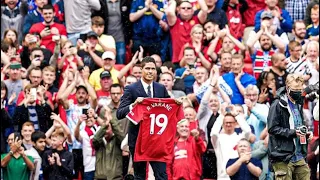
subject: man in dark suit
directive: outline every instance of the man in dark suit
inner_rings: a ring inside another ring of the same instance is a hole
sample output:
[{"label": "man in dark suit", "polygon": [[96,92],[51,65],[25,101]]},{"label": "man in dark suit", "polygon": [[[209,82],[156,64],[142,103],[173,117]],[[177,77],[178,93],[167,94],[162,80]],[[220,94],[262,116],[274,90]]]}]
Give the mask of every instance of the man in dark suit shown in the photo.
[{"label": "man in dark suit", "polygon": [[[157,72],[156,71],[156,65],[155,60],[151,57],[147,56],[142,60],[141,65],[142,71],[142,75],[141,79],[137,82],[132,84],[125,87],[123,96],[121,98],[120,105],[118,109],[116,114],[118,119],[123,119],[137,103],[142,103],[143,97],[160,98],[170,98],[169,94],[164,86],[154,81],[155,76]],[[135,125],[130,121],[128,132],[128,143],[131,154],[134,156],[135,147],[136,141],[138,134],[140,125]],[[167,180],[166,167],[166,162],[150,162],[154,172],[155,179],[160,180]],[[135,162],[133,163],[135,178],[135,180],[145,180],[146,172],[146,162]]]}]

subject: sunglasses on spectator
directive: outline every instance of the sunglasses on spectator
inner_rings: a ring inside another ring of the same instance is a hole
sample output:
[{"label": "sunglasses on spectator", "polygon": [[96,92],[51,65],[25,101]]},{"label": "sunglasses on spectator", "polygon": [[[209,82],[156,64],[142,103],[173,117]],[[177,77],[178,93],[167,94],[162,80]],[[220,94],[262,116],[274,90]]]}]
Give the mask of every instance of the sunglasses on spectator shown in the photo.
[{"label": "sunglasses on spectator", "polygon": [[187,10],[191,10],[193,8],[191,7],[181,7],[181,9]]}]

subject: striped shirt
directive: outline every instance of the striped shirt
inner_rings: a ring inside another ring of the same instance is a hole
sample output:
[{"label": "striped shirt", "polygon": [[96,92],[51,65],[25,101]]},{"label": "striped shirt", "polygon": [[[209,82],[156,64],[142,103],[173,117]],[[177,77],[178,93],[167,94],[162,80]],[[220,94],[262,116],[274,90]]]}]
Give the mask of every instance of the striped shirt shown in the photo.
[{"label": "striped shirt", "polygon": [[[69,102],[69,109],[66,110],[67,120],[67,124],[71,132],[71,134],[73,137],[73,143],[72,148],[69,149],[70,153],[72,150],[73,149],[80,149],[82,148],[82,144],[74,138],[74,133],[76,125],[78,122],[79,116],[82,115],[82,109],[88,109],[90,108],[90,104],[85,105],[87,106],[79,107],[79,106]],[[83,122],[80,126],[80,131],[84,129],[85,127],[85,122]]]},{"label": "striped shirt", "polygon": [[34,124],[34,128],[36,132],[37,131],[39,130],[39,123],[37,114],[36,110],[36,106],[28,106],[29,117],[30,121]]},{"label": "striped shirt", "polygon": [[294,22],[298,20],[304,20],[304,17],[306,13],[306,9],[308,4],[310,1],[311,0],[286,0],[285,3],[285,8],[289,13],[292,19],[292,22]]},{"label": "striped shirt", "polygon": [[288,61],[287,70],[288,73],[294,73],[302,75],[311,75],[311,72],[308,61],[304,58],[300,58],[297,62],[292,62],[290,58],[290,57],[286,59]]}]

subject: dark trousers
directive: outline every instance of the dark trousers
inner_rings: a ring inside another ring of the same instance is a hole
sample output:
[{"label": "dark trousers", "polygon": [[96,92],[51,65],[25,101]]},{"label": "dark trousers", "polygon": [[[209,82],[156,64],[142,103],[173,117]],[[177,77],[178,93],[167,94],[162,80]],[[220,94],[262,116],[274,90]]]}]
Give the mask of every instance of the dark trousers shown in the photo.
[{"label": "dark trousers", "polygon": [[[168,180],[167,174],[166,171],[166,163],[164,162],[159,162],[151,161],[149,162],[153,170],[154,174],[156,180]],[[146,169],[147,163],[145,162],[133,162],[134,172],[134,180],[145,180],[146,178]],[[129,149],[133,159],[134,161],[134,148],[130,147]]]},{"label": "dark trousers", "polygon": [[81,173],[81,177],[84,178],[84,173],[83,158],[82,149],[73,149],[72,152],[74,160],[74,174],[73,178],[76,179],[80,178],[79,177],[79,172]]},{"label": "dark trousers", "polygon": [[203,173],[202,177],[205,179],[217,179],[217,169],[216,156],[214,152],[213,151],[209,151],[207,150],[205,154],[204,152],[203,159]]}]

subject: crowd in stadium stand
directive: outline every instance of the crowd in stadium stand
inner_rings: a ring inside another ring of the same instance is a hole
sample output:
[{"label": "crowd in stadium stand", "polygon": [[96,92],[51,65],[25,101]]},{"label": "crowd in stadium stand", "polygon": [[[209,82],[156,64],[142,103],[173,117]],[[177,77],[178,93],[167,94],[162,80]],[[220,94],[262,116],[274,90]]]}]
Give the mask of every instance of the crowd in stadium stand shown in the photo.
[{"label": "crowd in stadium stand", "polygon": [[319,0],[1,0],[1,121],[0,135],[1,151],[1,180],[154,180],[319,180]]}]

